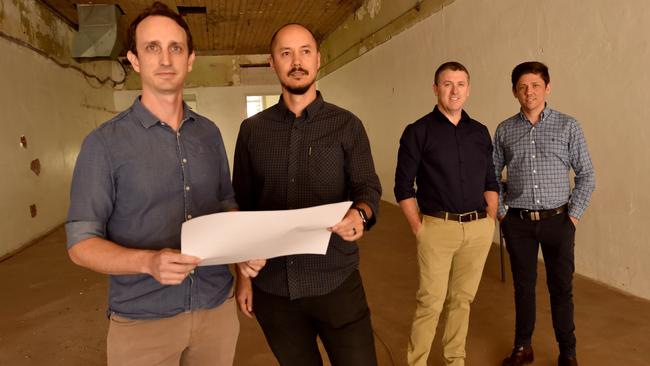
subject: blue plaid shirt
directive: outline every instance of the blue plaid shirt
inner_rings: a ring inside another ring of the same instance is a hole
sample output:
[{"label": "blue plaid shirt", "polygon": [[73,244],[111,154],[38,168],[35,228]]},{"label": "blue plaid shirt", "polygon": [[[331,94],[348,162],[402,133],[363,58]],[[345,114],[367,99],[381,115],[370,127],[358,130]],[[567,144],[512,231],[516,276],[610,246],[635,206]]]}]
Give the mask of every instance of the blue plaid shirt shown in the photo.
[{"label": "blue plaid shirt", "polygon": [[[498,126],[495,134],[493,158],[498,182],[501,186],[502,170],[507,166],[507,194],[503,194],[503,187],[500,188],[498,216],[503,216],[506,212],[506,206],[533,210],[550,209],[569,203],[569,215],[579,219],[587,207],[592,193],[595,188],[595,174],[583,133],[577,121],[572,117],[546,107],[543,111],[539,122],[534,125],[521,112],[505,120]],[[569,176],[569,169],[574,169],[575,175],[574,181],[575,186],[571,192]]]}]

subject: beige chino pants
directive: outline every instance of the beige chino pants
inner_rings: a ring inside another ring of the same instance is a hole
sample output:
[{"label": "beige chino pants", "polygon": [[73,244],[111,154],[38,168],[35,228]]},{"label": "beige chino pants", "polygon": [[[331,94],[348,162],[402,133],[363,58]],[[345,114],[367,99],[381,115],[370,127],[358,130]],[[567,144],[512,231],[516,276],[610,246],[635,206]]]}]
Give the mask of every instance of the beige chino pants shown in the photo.
[{"label": "beige chino pants", "polygon": [[235,348],[239,332],[239,321],[237,316],[236,303],[233,295],[217,308],[205,309],[179,314],[172,317],[153,320],[135,320],[113,315],[110,320],[107,343],[108,366],[177,366],[181,365],[200,366],[232,366],[234,358]]},{"label": "beige chino pants", "polygon": [[447,306],[447,316],[442,340],[445,365],[464,366],[465,352],[465,342],[468,329],[470,306],[478,288],[487,255],[493,239],[495,221],[489,217],[465,223],[424,216],[422,229],[416,234],[419,271],[419,289],[416,296],[417,304],[409,341],[407,358],[409,366],[425,366],[427,361],[443,305]]}]

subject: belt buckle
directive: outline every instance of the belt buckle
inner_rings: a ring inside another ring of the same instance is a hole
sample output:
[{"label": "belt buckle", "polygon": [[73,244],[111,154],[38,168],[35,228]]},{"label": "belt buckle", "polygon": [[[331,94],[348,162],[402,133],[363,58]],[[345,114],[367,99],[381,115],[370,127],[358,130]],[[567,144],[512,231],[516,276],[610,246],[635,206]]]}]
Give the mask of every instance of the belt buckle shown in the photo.
[{"label": "belt buckle", "polygon": [[540,221],[540,215],[539,211],[525,210],[521,210],[520,213],[520,217],[521,219],[525,219],[523,215],[525,212],[527,218],[532,221]]},{"label": "belt buckle", "polygon": [[[462,213],[464,214],[459,214],[458,218],[458,222],[461,223],[463,223],[463,217],[468,216],[469,216],[469,220],[466,221],[470,221],[477,220],[478,218],[478,212],[476,211],[471,211],[473,212]],[[472,215],[476,215],[474,217],[474,219],[472,219]]]}]

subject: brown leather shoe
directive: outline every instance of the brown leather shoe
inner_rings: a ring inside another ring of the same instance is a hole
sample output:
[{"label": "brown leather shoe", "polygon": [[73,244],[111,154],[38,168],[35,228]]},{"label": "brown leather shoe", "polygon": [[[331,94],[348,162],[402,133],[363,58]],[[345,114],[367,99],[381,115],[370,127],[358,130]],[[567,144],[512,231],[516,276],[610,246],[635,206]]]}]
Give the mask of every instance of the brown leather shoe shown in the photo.
[{"label": "brown leather shoe", "polygon": [[532,363],[534,359],[534,355],[533,351],[532,346],[519,347],[517,345],[513,350],[510,356],[504,359],[501,366],[520,366]]},{"label": "brown leather shoe", "polygon": [[578,364],[577,360],[575,356],[566,356],[560,355],[558,358],[558,366],[578,366]]}]

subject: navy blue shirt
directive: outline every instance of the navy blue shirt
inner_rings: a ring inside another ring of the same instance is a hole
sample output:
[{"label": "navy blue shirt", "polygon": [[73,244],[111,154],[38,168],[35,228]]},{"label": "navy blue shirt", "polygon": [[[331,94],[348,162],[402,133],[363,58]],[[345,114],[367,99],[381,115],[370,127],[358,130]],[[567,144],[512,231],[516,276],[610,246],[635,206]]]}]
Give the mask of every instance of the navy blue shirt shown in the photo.
[{"label": "navy blue shirt", "polygon": [[[85,239],[93,237],[101,237],[128,248],[159,250],[165,248],[180,249],[181,224],[190,218],[237,208],[231,183],[228,162],[220,132],[214,123],[192,111],[184,104],[184,118],[177,132],[161,121],[143,106],[138,97],[130,108],[91,132],[84,141],[75,166],[71,190],[71,200],[66,226],[68,248]],[[199,267],[179,285],[162,285],[149,275],[110,275],[109,312],[133,319],[149,319],[167,317],[195,309],[216,307],[226,300],[234,281],[226,265]]]},{"label": "navy blue shirt", "polygon": [[[415,197],[421,212],[427,215],[439,211],[462,213],[485,210],[487,205],[483,195],[485,191],[499,191],[492,158],[493,147],[488,130],[484,125],[474,120],[464,111],[458,124],[454,125],[436,106],[432,112],[406,127],[400,140],[394,190],[397,201]],[[414,186],[414,181],[417,185],[417,192]]]}]

